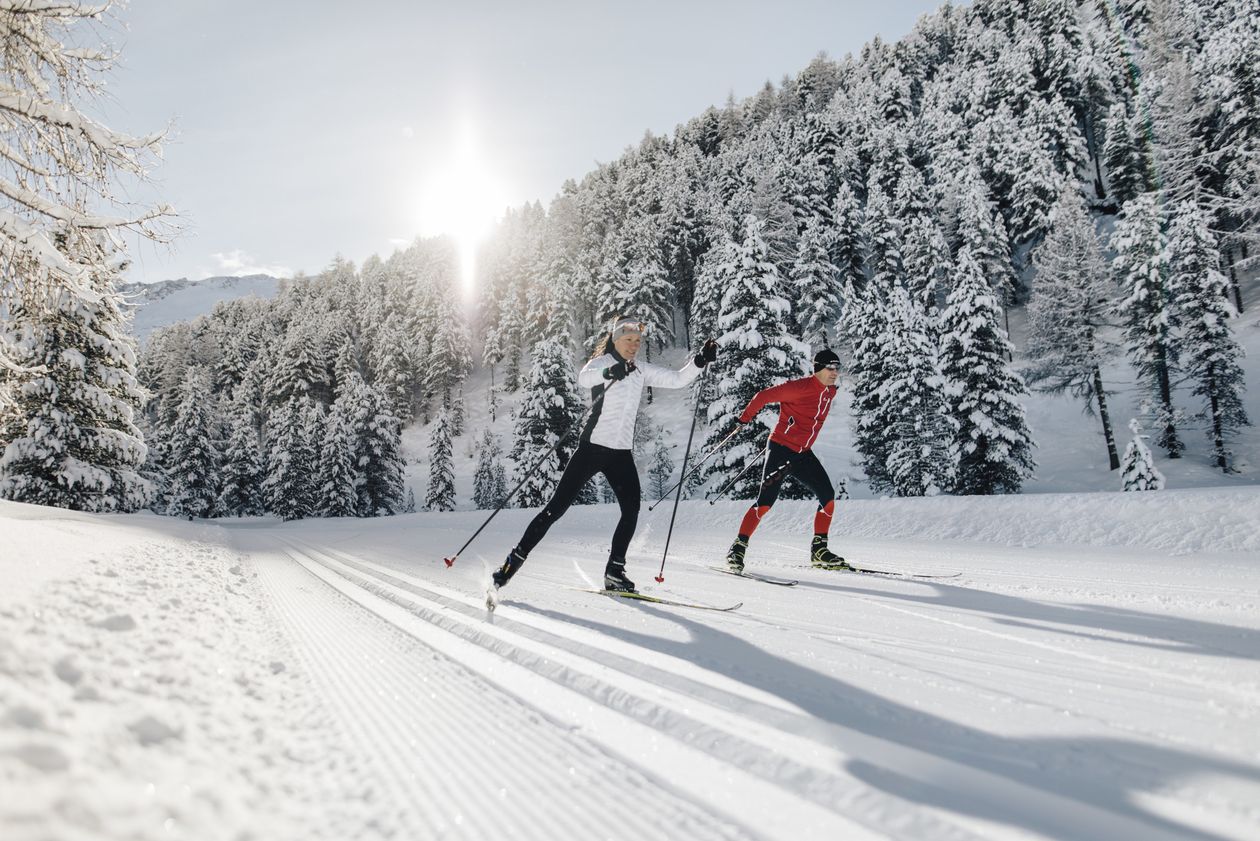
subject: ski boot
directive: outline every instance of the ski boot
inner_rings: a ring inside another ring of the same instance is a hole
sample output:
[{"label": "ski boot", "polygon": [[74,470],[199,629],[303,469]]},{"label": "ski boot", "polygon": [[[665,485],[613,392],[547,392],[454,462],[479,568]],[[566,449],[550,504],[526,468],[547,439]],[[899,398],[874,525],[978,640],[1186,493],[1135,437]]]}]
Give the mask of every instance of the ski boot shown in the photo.
[{"label": "ski boot", "polygon": [[625,576],[625,558],[610,558],[605,569],[604,580],[604,586],[606,590],[632,593],[637,592],[634,583]]},{"label": "ski boot", "polygon": [[506,584],[510,580],[523,564],[526,559],[517,549],[513,549],[506,558],[504,564],[492,574],[492,580],[495,588],[500,588]]},{"label": "ski boot", "polygon": [[811,551],[811,563],[814,568],[843,571],[854,569],[842,557],[835,554],[829,550],[826,535],[814,535]]},{"label": "ski boot", "polygon": [[748,538],[742,536],[738,536],[731,546],[726,557],[726,562],[733,573],[742,573],[744,569],[744,563],[745,553],[748,547]]}]

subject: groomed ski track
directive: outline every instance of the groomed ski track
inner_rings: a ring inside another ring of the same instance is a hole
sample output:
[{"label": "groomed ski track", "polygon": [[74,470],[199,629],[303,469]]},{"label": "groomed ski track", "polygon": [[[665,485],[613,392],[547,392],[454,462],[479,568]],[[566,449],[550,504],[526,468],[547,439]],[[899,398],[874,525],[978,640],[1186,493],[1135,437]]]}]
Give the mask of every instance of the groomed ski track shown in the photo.
[{"label": "groomed ski track", "polygon": [[[252,560],[316,687],[352,733],[397,811],[388,822],[422,838],[772,839],[1243,838],[1258,822],[1255,810],[1237,807],[1260,786],[1255,764],[1199,755],[1192,739],[1154,724],[1151,714],[1128,721],[1121,707],[1159,684],[1161,715],[1201,717],[1200,697],[1212,696],[1225,715],[1201,723],[1224,730],[1260,703],[1260,687],[1121,655],[1149,624],[1139,614],[1108,629],[1062,633],[1051,625],[1074,624],[1071,607],[1017,601],[1023,615],[994,623],[982,614],[1014,597],[984,590],[1020,590],[1021,572],[992,555],[931,555],[942,569],[965,562],[980,575],[946,583],[804,573],[797,588],[776,588],[691,567],[643,589],[720,604],[736,591],[748,604],[738,615],[596,598],[555,586],[598,571],[598,550],[572,538],[551,543],[546,566],[530,560],[535,587],[513,582],[496,614],[486,614],[478,587],[488,562],[471,551],[456,575],[387,547],[358,548],[360,540],[318,537],[293,529],[233,528],[234,541]],[[950,696],[1047,717],[1069,716],[1090,738],[1009,738],[934,716],[931,699]],[[923,690],[926,703],[899,703],[812,670],[816,651],[838,650],[863,662],[865,683]],[[828,596],[837,610],[883,617],[867,631],[796,610],[797,590]],[[1139,599],[1229,597],[1230,588],[1148,581]],[[1204,652],[1245,658],[1251,641],[1205,624]],[[1077,710],[1061,674],[1107,686],[1102,709]],[[1124,586],[1126,575],[1099,573],[1096,586]],[[1044,586],[1080,587],[1080,580],[1051,574]],[[777,657],[748,644],[759,637],[775,644]],[[730,583],[706,599],[703,587],[715,578]],[[1183,821],[1187,806],[1204,809],[1192,827]],[[777,693],[776,675],[795,690]]]}]

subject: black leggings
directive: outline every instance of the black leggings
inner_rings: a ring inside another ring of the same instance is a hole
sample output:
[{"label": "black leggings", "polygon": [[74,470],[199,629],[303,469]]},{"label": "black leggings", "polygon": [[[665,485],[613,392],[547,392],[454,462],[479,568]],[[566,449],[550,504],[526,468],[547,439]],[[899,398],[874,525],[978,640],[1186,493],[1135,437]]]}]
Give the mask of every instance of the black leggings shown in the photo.
[{"label": "black leggings", "polygon": [[757,506],[771,507],[779,496],[783,483],[790,474],[801,482],[815,494],[821,507],[834,499],[834,491],[827,473],[811,449],[798,453],[776,442],[770,442],[769,453],[763,466],[762,479],[757,500]]},{"label": "black leggings", "polygon": [[623,559],[636,526],[641,503],[641,490],[639,476],[630,450],[613,449],[583,441],[579,446],[568,463],[551,498],[543,509],[530,523],[516,549],[518,554],[525,558],[545,535],[553,523],[564,514],[585,485],[597,473],[604,473],[616,496],[621,510],[620,519],[613,534],[610,558]]}]

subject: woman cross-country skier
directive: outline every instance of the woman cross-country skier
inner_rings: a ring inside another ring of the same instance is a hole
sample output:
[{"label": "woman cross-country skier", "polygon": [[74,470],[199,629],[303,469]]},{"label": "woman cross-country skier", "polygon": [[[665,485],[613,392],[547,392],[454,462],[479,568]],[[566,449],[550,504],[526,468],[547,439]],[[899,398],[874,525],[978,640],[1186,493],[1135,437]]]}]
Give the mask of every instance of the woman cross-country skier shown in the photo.
[{"label": "woman cross-country skier", "polygon": [[500,569],[492,573],[495,588],[504,586],[522,566],[527,556],[595,474],[603,472],[616,496],[622,513],[613,535],[603,586],[609,590],[635,592],[635,585],[625,574],[625,554],[637,523],[641,500],[640,480],[631,449],[637,412],[644,387],[681,388],[695,380],[703,367],[717,358],[717,343],[709,338],[698,353],[678,372],[647,362],[635,362],[646,325],[634,318],[618,316],[601,347],[578,373],[578,385],[591,390],[595,406],[582,432],[579,445],[570,459],[550,500],[531,523]]},{"label": "woman cross-country skier", "polygon": [[834,509],[834,489],[829,477],[811,448],[817,439],[836,393],[840,364],[838,356],[832,350],[824,348],[815,355],[813,361],[814,374],[762,390],[752,398],[738,419],[739,423],[749,423],[765,405],[779,403],[779,420],[770,437],[757,500],[744,516],[738,534],[727,555],[727,563],[734,572],[743,572],[745,555],[751,535],[778,497],[783,483],[789,475],[794,476],[816,494],[819,505],[814,521],[814,535],[811,550],[811,562],[816,568],[848,570],[853,568],[828,548],[828,534]]}]

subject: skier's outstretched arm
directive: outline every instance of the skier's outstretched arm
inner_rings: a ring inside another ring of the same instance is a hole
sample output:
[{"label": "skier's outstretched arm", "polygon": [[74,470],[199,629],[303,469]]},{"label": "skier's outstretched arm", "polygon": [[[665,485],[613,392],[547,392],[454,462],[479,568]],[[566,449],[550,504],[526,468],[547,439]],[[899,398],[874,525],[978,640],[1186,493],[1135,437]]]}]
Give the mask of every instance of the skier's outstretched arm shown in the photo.
[{"label": "skier's outstretched arm", "polygon": [[738,419],[739,423],[749,423],[761,409],[770,404],[781,403],[785,398],[790,397],[794,389],[794,382],[789,382],[764,389],[756,394],[749,402]]},{"label": "skier's outstretched arm", "polygon": [[705,366],[716,360],[718,348],[715,339],[708,339],[699,351],[678,371],[647,363],[640,366],[644,373],[645,385],[666,388],[681,388],[693,382]]}]

